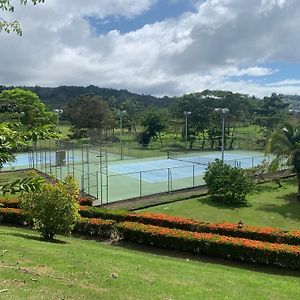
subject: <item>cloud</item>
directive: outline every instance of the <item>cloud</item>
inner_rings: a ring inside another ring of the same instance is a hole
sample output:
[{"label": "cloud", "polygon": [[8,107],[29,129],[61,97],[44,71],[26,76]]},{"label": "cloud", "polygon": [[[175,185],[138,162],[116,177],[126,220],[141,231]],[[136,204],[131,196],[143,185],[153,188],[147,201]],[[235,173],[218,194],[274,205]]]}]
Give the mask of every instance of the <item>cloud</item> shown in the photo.
[{"label": "cloud", "polygon": [[[264,64],[279,61],[294,63],[300,62],[300,52],[296,50],[299,44],[298,29],[300,25],[300,0],[217,0],[195,1],[196,12],[183,12],[181,16],[150,24],[146,24],[137,30],[123,34],[116,30],[97,36],[87,17],[92,16],[103,19],[110,16],[132,18],[142,15],[163,0],[105,0],[101,1],[85,0],[50,0],[38,6],[17,7],[15,17],[19,19],[23,27],[24,36],[20,38],[14,35],[0,34],[0,84],[55,86],[64,84],[73,85],[86,85],[93,84],[107,87],[126,88],[132,91],[161,95],[175,95],[207,89],[227,89],[261,96],[274,92],[287,91],[300,92],[300,85],[297,78],[267,84],[257,79],[280,73],[280,69],[272,69]],[[290,84],[291,80],[295,80],[295,84]]]}]

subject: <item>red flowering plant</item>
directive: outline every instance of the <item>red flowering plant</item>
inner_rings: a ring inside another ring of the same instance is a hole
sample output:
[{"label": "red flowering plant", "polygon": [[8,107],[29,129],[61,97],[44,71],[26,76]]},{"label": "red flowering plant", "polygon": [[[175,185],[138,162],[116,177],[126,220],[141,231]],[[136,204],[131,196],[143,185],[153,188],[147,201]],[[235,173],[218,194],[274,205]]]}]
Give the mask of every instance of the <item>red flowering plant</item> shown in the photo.
[{"label": "red flowering plant", "polygon": [[126,240],[172,249],[187,251],[216,257],[262,264],[272,265],[285,268],[300,269],[300,247],[291,245],[264,242],[242,238],[238,238],[227,236],[216,235],[218,234],[193,232],[167,228],[131,222],[124,222],[116,224],[116,226]]},{"label": "red flowering plant", "polygon": [[4,223],[6,223],[22,225],[25,223],[25,216],[21,210],[22,209],[14,208],[10,208],[4,207],[6,208],[0,208],[0,221]]},{"label": "red flowering plant", "polygon": [[82,206],[93,206],[93,199],[89,197],[79,197],[78,200],[79,205]]},{"label": "red flowering plant", "polygon": [[94,235],[99,236],[106,236],[106,237],[110,236],[111,232],[112,232],[115,221],[111,220],[104,220],[97,218],[81,218],[78,222],[77,220],[75,227],[74,226],[74,231],[82,234]]},{"label": "red flowering plant", "polygon": [[20,208],[20,200],[17,198],[0,198],[0,207],[18,208]]},{"label": "red flowering plant", "polygon": [[80,211],[81,217],[86,217],[106,219],[111,219],[119,222],[122,221],[129,221],[158,226],[197,232],[208,232],[235,237],[241,237],[249,239],[289,244],[300,245],[300,231],[283,231],[277,228],[267,227],[257,227],[241,224],[242,225],[227,222],[217,223],[210,223],[198,221],[190,219],[162,214],[156,214],[147,212],[145,213],[134,213],[126,211],[121,211],[109,210],[101,208],[87,207],[81,207]]}]

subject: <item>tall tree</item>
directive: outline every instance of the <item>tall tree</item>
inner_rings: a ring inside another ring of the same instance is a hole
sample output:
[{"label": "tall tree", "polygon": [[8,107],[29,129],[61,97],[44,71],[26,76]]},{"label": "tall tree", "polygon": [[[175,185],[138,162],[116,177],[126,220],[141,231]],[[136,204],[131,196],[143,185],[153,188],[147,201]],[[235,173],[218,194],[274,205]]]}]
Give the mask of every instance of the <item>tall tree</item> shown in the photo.
[{"label": "tall tree", "polygon": [[282,124],[286,117],[288,112],[288,108],[289,104],[283,101],[282,97],[274,93],[269,97],[264,97],[260,104],[255,112],[255,116],[254,120],[256,124],[266,129],[269,134],[277,128],[281,124]]},{"label": "tall tree", "polygon": [[151,138],[155,140],[159,139],[159,140],[162,146],[161,132],[167,128],[167,120],[164,111],[151,108],[145,112],[144,113],[141,120],[141,125],[145,128],[144,131],[144,136],[145,134],[150,138]]},{"label": "tall tree", "polygon": [[290,124],[285,124],[283,128],[281,128],[272,134],[268,142],[267,148],[267,152],[273,153],[277,155],[277,160],[283,159],[287,159],[287,162],[291,164],[295,173],[296,173],[298,185],[297,192],[297,200],[300,201],[300,127],[295,127]]},{"label": "tall tree", "polygon": [[[18,21],[8,21],[0,17],[0,32],[3,31],[9,33],[12,31],[16,32],[17,34],[22,35],[22,31],[20,25]],[[11,0],[0,0],[0,10],[4,11],[13,12],[14,12],[15,8],[14,4],[13,6]],[[35,5],[38,3],[44,2],[46,0],[29,0],[31,1],[25,0],[19,0],[20,4],[25,5],[29,2],[31,2]]]},{"label": "tall tree", "polygon": [[41,125],[48,124],[57,124],[57,118],[56,114],[49,110],[46,105],[41,102],[38,96],[34,93],[30,91],[17,88],[10,90],[5,90],[0,93],[0,113],[3,113],[2,118],[7,118],[10,122],[9,118],[18,118],[24,126],[33,128]]},{"label": "tall tree", "polygon": [[65,112],[66,116],[77,129],[96,129],[101,131],[103,130],[112,128],[113,124],[113,120],[112,115],[109,109],[107,104],[98,96],[90,95],[85,95],[74,99],[74,100],[67,105]]}]

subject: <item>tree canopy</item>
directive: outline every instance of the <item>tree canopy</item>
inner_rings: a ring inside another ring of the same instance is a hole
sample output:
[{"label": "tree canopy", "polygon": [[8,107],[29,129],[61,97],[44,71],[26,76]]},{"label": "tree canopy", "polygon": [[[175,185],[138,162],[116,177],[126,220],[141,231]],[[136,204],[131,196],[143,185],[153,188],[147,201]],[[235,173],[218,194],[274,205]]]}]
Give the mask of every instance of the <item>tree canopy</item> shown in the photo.
[{"label": "tree canopy", "polygon": [[[8,21],[0,17],[0,32],[3,31],[10,33],[11,31],[15,32],[20,35],[22,35],[22,30],[18,21]],[[0,0],[0,10],[5,11],[7,11],[13,13],[15,9],[15,6],[13,5],[11,0]],[[38,3],[44,2],[46,0],[19,0],[19,1],[21,5],[25,5],[29,2],[31,2],[35,5]]]},{"label": "tree canopy", "polygon": [[68,105],[65,112],[66,116],[68,117],[72,124],[78,128],[89,129],[95,129],[93,128],[102,129],[106,129],[111,128],[112,124],[113,124],[112,115],[107,104],[98,96],[91,95],[87,95],[76,98],[71,102]]}]

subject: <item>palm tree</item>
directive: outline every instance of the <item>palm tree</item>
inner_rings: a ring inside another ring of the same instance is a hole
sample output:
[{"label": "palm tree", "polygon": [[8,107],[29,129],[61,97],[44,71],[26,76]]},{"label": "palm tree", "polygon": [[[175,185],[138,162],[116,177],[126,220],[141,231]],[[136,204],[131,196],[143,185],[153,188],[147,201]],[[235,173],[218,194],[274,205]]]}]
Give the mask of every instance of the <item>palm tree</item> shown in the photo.
[{"label": "palm tree", "polygon": [[290,124],[285,124],[285,126],[279,130],[273,133],[270,138],[267,147],[267,152],[271,152],[277,156],[276,159],[278,160],[282,159],[286,159],[288,164],[290,164],[293,168],[293,170],[296,174],[297,178],[297,200],[300,201],[300,126],[294,126]]}]

